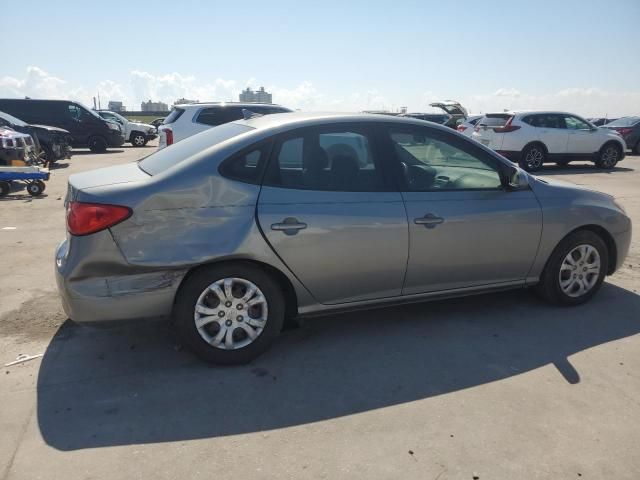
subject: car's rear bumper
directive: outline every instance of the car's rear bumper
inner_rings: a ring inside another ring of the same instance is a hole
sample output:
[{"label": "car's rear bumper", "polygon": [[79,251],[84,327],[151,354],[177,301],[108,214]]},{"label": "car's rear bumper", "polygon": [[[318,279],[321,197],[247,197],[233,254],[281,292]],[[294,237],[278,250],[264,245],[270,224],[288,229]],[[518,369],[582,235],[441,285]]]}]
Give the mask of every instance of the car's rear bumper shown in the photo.
[{"label": "car's rear bumper", "polygon": [[[122,275],[122,270],[114,264],[98,267],[104,274],[96,270],[95,275],[87,275],[90,266],[83,264],[83,259],[74,257],[70,252],[69,240],[65,240],[56,248],[55,273],[57,287],[65,313],[73,320],[82,323],[104,322],[118,320],[167,316],[171,314],[174,299],[185,271],[134,272]],[[110,270],[117,270],[119,274],[108,275]]]}]

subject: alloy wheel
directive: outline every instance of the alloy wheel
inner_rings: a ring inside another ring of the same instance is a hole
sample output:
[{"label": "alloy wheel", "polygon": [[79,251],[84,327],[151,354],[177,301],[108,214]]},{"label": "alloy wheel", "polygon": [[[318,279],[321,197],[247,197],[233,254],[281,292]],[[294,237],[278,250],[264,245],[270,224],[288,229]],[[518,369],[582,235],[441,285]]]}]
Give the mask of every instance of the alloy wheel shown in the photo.
[{"label": "alloy wheel", "polygon": [[262,332],[266,324],[268,316],[268,302],[262,291],[253,283],[243,278],[224,278],[213,283],[206,288],[197,299],[194,311],[194,322],[200,336],[213,347],[224,350],[235,350],[245,347],[255,341]]},{"label": "alloy wheel", "polygon": [[596,248],[590,245],[584,244],[575,247],[566,255],[561,265],[559,273],[559,283],[562,290],[567,296],[574,298],[581,297],[590,291],[597,283],[600,275],[601,265],[600,256]]},{"label": "alloy wheel", "polygon": [[602,165],[606,167],[610,167],[616,164],[618,160],[618,149],[613,146],[609,146],[603,151],[601,158]]},{"label": "alloy wheel", "polygon": [[527,153],[525,157],[525,163],[529,169],[534,170],[540,168],[542,164],[544,156],[543,152],[537,148],[531,148]]}]

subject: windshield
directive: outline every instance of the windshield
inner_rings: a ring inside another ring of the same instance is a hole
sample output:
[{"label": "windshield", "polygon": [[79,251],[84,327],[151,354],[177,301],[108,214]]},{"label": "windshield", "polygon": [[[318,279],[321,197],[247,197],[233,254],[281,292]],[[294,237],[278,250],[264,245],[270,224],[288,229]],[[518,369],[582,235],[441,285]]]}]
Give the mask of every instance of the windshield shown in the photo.
[{"label": "windshield", "polygon": [[104,120],[98,113],[79,102],[75,102],[71,103],[74,104],[89,113],[93,116],[101,120]]},{"label": "windshield", "polygon": [[175,144],[158,151],[139,161],[139,167],[146,173],[150,175],[157,175],[204,150],[234,137],[252,130],[254,128],[243,125],[232,123],[228,123],[217,127],[212,128],[183,140]]},{"label": "windshield", "polygon": [[640,122],[640,117],[635,116],[637,117],[625,117],[606,124],[606,127],[628,127],[633,126],[639,122]]},{"label": "windshield", "polygon": [[21,126],[22,127],[27,126],[27,123],[11,115],[4,112],[0,112],[0,117],[6,120],[10,123],[17,126]]}]

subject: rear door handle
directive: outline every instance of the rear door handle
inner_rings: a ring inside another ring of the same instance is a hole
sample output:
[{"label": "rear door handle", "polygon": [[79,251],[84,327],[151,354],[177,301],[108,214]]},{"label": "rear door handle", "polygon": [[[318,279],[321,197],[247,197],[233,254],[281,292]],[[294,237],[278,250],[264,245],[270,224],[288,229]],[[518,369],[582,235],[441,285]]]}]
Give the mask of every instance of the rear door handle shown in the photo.
[{"label": "rear door handle", "polygon": [[275,223],[271,225],[271,229],[275,231],[282,231],[288,235],[292,235],[297,233],[297,231],[307,228],[307,224],[299,221],[293,217],[287,217],[280,223]]},{"label": "rear door handle", "polygon": [[424,217],[416,218],[414,219],[414,223],[418,225],[423,225],[427,228],[433,228],[438,225],[443,223],[444,219],[432,213],[427,213]]}]

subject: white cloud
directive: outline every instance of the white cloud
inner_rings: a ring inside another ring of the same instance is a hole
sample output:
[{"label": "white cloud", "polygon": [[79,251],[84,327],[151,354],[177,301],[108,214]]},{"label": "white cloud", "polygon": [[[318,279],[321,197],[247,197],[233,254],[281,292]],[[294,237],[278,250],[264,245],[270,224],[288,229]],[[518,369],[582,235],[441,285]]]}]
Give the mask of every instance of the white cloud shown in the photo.
[{"label": "white cloud", "polygon": [[[7,76],[0,77],[0,97],[66,98],[80,101],[92,106],[92,97],[99,92],[103,107],[110,100],[120,100],[131,110],[140,109],[140,102],[149,100],[162,101],[170,105],[180,97],[203,101],[226,101],[237,100],[239,92],[247,86],[257,88],[264,84],[254,77],[242,80],[220,78],[204,79],[175,72],[157,75],[144,71],[136,70],[129,72],[128,78],[122,83],[107,79],[92,85],[73,84],[68,80],[56,77],[36,66],[29,66],[22,78]],[[638,114],[640,110],[640,91],[625,92],[604,90],[597,88],[567,88],[553,93],[532,94],[507,86],[488,94],[453,96],[472,112],[500,111],[504,109],[550,109],[565,110],[588,116],[617,116]],[[274,102],[296,109],[311,111],[353,111],[382,109],[396,110],[405,105],[411,111],[430,111],[429,102],[452,98],[432,91],[413,93],[401,89],[383,91],[372,87],[353,92],[344,92],[339,96],[329,95],[311,81],[305,80],[291,87],[265,84],[266,90],[272,92]]]}]

